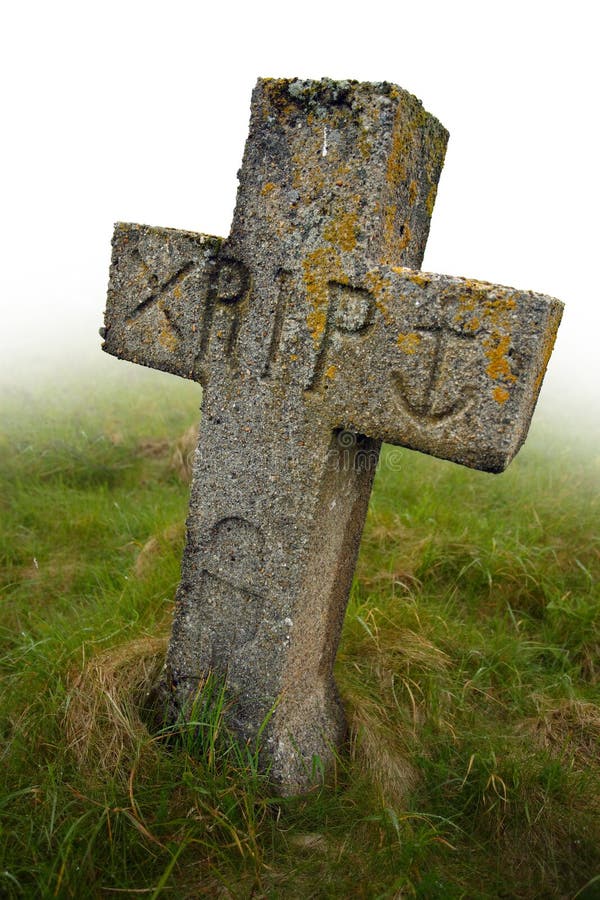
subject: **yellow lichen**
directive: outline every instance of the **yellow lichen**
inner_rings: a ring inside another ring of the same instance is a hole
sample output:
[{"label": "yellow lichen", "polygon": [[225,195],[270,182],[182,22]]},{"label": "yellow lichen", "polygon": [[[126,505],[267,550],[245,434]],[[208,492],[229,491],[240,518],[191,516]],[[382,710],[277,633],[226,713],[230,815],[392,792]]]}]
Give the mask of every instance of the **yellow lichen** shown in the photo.
[{"label": "yellow lichen", "polygon": [[510,354],[512,340],[511,335],[516,304],[514,292],[493,286],[488,283],[469,279],[462,279],[460,283],[461,292],[458,298],[458,311],[453,319],[465,330],[473,333],[483,330],[484,334],[482,345],[487,361],[486,373],[492,381],[501,382],[504,387],[494,386],[491,393],[498,403],[504,403],[508,397],[507,388],[516,382],[517,377],[512,370]]},{"label": "yellow lichen", "polygon": [[409,275],[410,280],[415,284],[422,287],[427,287],[431,282],[431,278],[424,274],[419,272],[414,273]]},{"label": "yellow lichen", "polygon": [[272,191],[273,191],[276,186],[273,182],[270,181],[265,183],[261,190],[261,194],[262,196],[266,196]]},{"label": "yellow lichen", "polygon": [[333,379],[335,377],[337,370],[338,367],[335,365],[330,365],[325,372],[325,377],[329,379]]},{"label": "yellow lichen", "polygon": [[425,174],[430,185],[430,189],[427,197],[425,203],[428,214],[431,216],[437,192],[437,182],[443,163],[446,151],[448,137],[448,133],[438,125],[430,137],[429,147],[430,152],[425,164]]},{"label": "yellow lichen", "polygon": [[325,239],[336,246],[340,249],[348,252],[352,251],[356,246],[357,240],[357,217],[356,213],[350,212],[339,215],[335,218],[324,228],[323,235]]},{"label": "yellow lichen", "polygon": [[417,183],[414,179],[409,183],[408,199],[409,205],[413,206],[415,202],[418,195],[418,188]]},{"label": "yellow lichen", "polygon": [[400,251],[406,248],[410,242],[412,235],[410,227],[408,221],[406,221],[402,229],[400,239],[398,243],[398,248]]},{"label": "yellow lichen", "polygon": [[327,315],[326,314],[326,310],[316,309],[308,313],[306,321],[309,330],[314,341],[317,342],[323,334],[325,329]]},{"label": "yellow lichen", "polygon": [[358,141],[357,142],[359,150],[363,159],[367,159],[371,152],[372,147],[372,143],[368,132],[364,129],[362,129],[358,137]]},{"label": "yellow lichen", "polygon": [[419,131],[427,121],[427,114],[420,104],[409,110],[402,102],[397,108],[393,130],[392,142],[388,159],[386,177],[389,187],[395,189],[403,181],[407,180],[407,163],[411,157],[413,148],[418,140]]},{"label": "yellow lichen", "polygon": [[510,334],[503,334],[495,331],[482,342],[485,349],[485,354],[489,362],[486,371],[489,377],[495,380],[500,380],[511,383],[516,381],[516,377],[511,371],[510,362],[507,356],[510,346]]},{"label": "yellow lichen", "polygon": [[508,390],[500,386],[496,386],[493,391],[493,396],[498,404],[504,404],[509,398],[510,394]]},{"label": "yellow lichen", "polygon": [[347,279],[342,270],[337,252],[330,248],[320,247],[307,255],[303,261],[304,274],[303,276],[306,290],[307,298],[311,308],[307,316],[306,323],[314,342],[318,344],[324,332],[327,318],[328,296],[328,282],[335,279],[344,283]]},{"label": "yellow lichen", "polygon": [[540,369],[534,384],[534,389],[536,396],[539,391],[543,380],[548,363],[554,347],[558,328],[562,315],[562,311],[559,307],[551,314],[544,337],[541,354]]},{"label": "yellow lichen", "polygon": [[173,352],[177,349],[179,342],[177,338],[167,323],[165,323],[159,334],[158,339],[159,344],[168,351]]},{"label": "yellow lichen", "polygon": [[425,203],[426,209],[430,218],[432,215],[433,211],[437,194],[437,185],[433,184],[429,189]]},{"label": "yellow lichen", "polygon": [[399,106],[396,116],[392,138],[392,142],[388,159],[386,175],[386,180],[391,187],[395,187],[402,181],[406,180],[407,174],[405,161],[407,158],[407,150],[410,139],[410,135],[407,131],[406,124],[403,118],[402,106]]},{"label": "yellow lichen", "polygon": [[401,352],[411,355],[415,353],[419,344],[421,341],[421,336],[413,331],[408,333],[400,333],[397,340],[398,346]]},{"label": "yellow lichen", "polygon": [[[161,330],[158,335],[158,343],[167,350],[173,352],[177,349],[179,342],[172,328],[165,312],[166,301],[164,297],[157,302],[157,307],[160,312],[162,320]],[[153,342],[153,336],[144,341],[149,344]]]},{"label": "yellow lichen", "polygon": [[366,282],[375,299],[375,306],[381,313],[386,325],[391,324],[393,320],[390,316],[387,304],[387,296],[390,286],[390,280],[386,278],[379,272],[375,270],[367,273],[365,277]]}]

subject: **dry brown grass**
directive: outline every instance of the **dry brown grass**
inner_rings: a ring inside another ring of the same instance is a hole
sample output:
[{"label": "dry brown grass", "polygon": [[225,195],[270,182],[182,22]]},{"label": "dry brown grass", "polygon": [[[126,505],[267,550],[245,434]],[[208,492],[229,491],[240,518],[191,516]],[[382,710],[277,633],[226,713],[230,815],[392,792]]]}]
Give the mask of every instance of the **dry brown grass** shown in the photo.
[{"label": "dry brown grass", "polygon": [[119,769],[128,772],[130,764],[134,761],[140,742],[145,740],[150,744],[148,730],[141,717],[141,710],[148,693],[158,679],[165,658],[167,638],[144,637],[107,650],[89,660],[82,669],[71,675],[64,724],[66,737],[70,750],[74,753],[81,767],[117,774]]},{"label": "dry brown grass", "polygon": [[175,443],[175,445],[171,455],[170,466],[184,482],[190,482],[192,477],[192,472],[194,455],[198,440],[199,427],[197,422],[188,428]]},{"label": "dry brown grass", "polygon": [[529,719],[522,725],[522,730],[532,737],[536,746],[547,750],[551,755],[564,761],[568,761],[577,768],[583,770],[600,766],[599,748],[600,744],[600,706],[587,701],[577,700],[563,700],[551,706],[546,701],[537,717]]},{"label": "dry brown grass", "polygon": [[447,655],[423,636],[411,630],[394,627],[386,618],[372,611],[366,624],[370,634],[370,640],[361,642],[359,655],[348,660],[345,670],[340,671],[338,679],[352,736],[352,753],[362,771],[367,771],[387,804],[402,805],[419,780],[419,774],[410,758],[424,721],[431,716],[430,699],[422,687],[424,674],[442,673],[451,663]]},{"label": "dry brown grass", "polygon": [[137,452],[140,456],[150,459],[161,459],[167,455],[171,446],[171,441],[167,439],[146,439],[138,443]]},{"label": "dry brown grass", "polygon": [[149,538],[141,548],[134,564],[134,573],[136,577],[141,579],[147,576],[153,569],[165,549],[172,550],[181,546],[184,538],[185,526],[182,521],[169,526],[160,533]]},{"label": "dry brown grass", "polygon": [[198,440],[199,426],[197,422],[188,427],[182,435],[174,441],[167,439],[147,439],[140,442],[137,448],[138,453],[145,458],[158,459],[168,458],[170,467],[179,477],[183,481],[187,483],[191,482],[194,455]]},{"label": "dry brown grass", "polygon": [[398,730],[391,727],[385,711],[377,702],[366,702],[364,697],[359,699],[355,707],[348,703],[347,712],[351,736],[351,752],[359,770],[367,773],[388,805],[402,805],[419,780],[419,773],[409,760],[405,740],[400,737]]}]

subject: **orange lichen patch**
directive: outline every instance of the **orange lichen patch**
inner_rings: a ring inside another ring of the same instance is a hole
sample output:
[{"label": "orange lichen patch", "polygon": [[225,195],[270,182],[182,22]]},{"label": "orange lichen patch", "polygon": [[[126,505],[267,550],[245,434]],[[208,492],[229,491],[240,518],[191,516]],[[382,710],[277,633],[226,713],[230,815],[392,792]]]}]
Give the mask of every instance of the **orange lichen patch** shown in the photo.
[{"label": "orange lichen patch", "polygon": [[366,274],[365,279],[371,291],[375,294],[376,298],[381,298],[381,296],[389,290],[390,285],[390,281],[383,276],[378,270],[372,270]]},{"label": "orange lichen patch", "polygon": [[358,147],[360,152],[363,159],[367,159],[370,155],[372,147],[372,142],[368,132],[364,128],[360,133],[357,142]]},{"label": "orange lichen patch", "polygon": [[283,79],[264,79],[262,83],[266,101],[263,105],[262,114],[265,120],[275,109],[281,118],[287,118],[296,112],[297,106],[293,101],[289,93],[289,85],[287,81]]},{"label": "orange lichen patch", "polygon": [[158,336],[158,343],[168,351],[173,352],[177,349],[179,342],[177,338],[167,323],[165,324]]},{"label": "orange lichen patch", "polygon": [[326,371],[325,373],[325,377],[329,379],[333,379],[335,377],[337,370],[338,367],[335,365],[330,365]]},{"label": "orange lichen patch", "polygon": [[458,323],[464,324],[466,318],[473,313],[481,302],[481,292],[477,291],[474,281],[469,280],[465,280],[465,288],[458,298],[458,311],[453,319]]},{"label": "orange lichen patch", "polygon": [[392,139],[388,161],[386,175],[387,184],[394,194],[396,189],[401,182],[408,178],[407,165],[414,153],[415,146],[419,143],[419,133],[427,120],[427,114],[421,105],[417,104],[409,111],[402,102],[397,108]]},{"label": "orange lichen patch", "polygon": [[[398,103],[388,155],[386,171],[386,186],[383,199],[384,209],[388,210],[394,204],[402,203],[405,212],[420,209],[431,218],[437,191],[437,183],[445,154],[448,135],[446,131],[427,115],[420,103]],[[406,221],[401,223],[404,227],[399,238],[397,225],[393,230],[384,217],[384,240],[385,244],[384,257],[380,261],[386,263],[398,262],[397,255],[410,245],[411,232]]]},{"label": "orange lichen patch", "polygon": [[408,221],[406,221],[403,226],[401,236],[398,244],[398,248],[400,251],[406,248],[410,242],[412,235],[410,227]]},{"label": "orange lichen patch", "polygon": [[[454,318],[455,322],[464,324],[468,318],[472,318],[475,313],[481,318],[489,330],[496,329],[503,331],[509,331],[511,322],[511,314],[517,305],[513,294],[495,287],[491,284],[473,279],[460,279],[461,292],[458,298],[458,311]],[[449,289],[450,294],[454,294],[455,289],[452,285]]]},{"label": "orange lichen patch", "polygon": [[422,273],[416,272],[409,275],[409,279],[415,284],[422,287],[427,287],[431,282],[431,278]]},{"label": "orange lichen patch", "polygon": [[419,344],[421,341],[421,336],[415,332],[410,332],[408,333],[400,333],[397,340],[398,346],[401,352],[411,355],[415,353]]},{"label": "orange lichen patch", "polygon": [[516,382],[516,376],[511,372],[510,363],[507,357],[508,352],[510,348],[510,334],[501,335],[497,332],[494,333],[484,340],[483,345],[485,349],[485,354],[489,361],[486,371],[489,377],[495,380],[501,380],[505,382],[512,383]]},{"label": "orange lichen patch", "polygon": [[508,295],[503,291],[496,291],[494,295],[486,298],[484,304],[484,315],[493,325],[509,327],[509,314],[516,308],[516,302],[513,294]]},{"label": "orange lichen patch", "polygon": [[275,189],[276,186],[275,183],[269,181],[265,183],[261,190],[261,194],[262,196],[266,196]]},{"label": "orange lichen patch", "polygon": [[388,183],[391,187],[395,187],[402,181],[406,180],[407,174],[405,160],[407,157],[407,148],[410,138],[410,131],[406,126],[404,119],[404,112],[401,105],[399,105],[396,114],[391,146],[387,164],[386,179]]},{"label": "orange lichen patch", "polygon": [[336,280],[346,284],[347,278],[341,268],[339,257],[336,251],[330,248],[320,247],[307,255],[303,261],[304,275],[303,275],[308,301],[311,308],[307,316],[306,323],[314,342],[318,343],[324,332],[327,318],[328,296],[328,281]]},{"label": "orange lichen patch", "polygon": [[431,282],[431,276],[425,273],[419,272],[414,270],[409,267],[401,266],[391,266],[391,271],[397,274],[408,278],[411,282],[420,287],[427,287]]},{"label": "orange lichen patch", "polygon": [[425,202],[426,210],[430,218],[432,215],[433,211],[437,194],[437,185],[433,184],[430,188]]},{"label": "orange lichen patch", "polygon": [[562,317],[562,309],[559,308],[552,313],[547,326],[541,351],[541,359],[540,370],[535,380],[534,389],[536,396],[541,386],[549,360],[553,350],[560,321]]},{"label": "orange lichen patch", "polygon": [[[157,306],[160,311],[161,317],[163,320],[161,330],[158,335],[158,343],[164,348],[173,353],[177,349],[179,342],[171,327],[164,310],[166,303],[164,298],[158,301]],[[145,333],[144,338],[144,342],[149,344],[153,343],[154,335],[148,339]]]},{"label": "orange lichen patch", "polygon": [[350,165],[346,160],[342,160],[336,169],[336,179],[342,180],[349,174],[351,174],[351,169]]},{"label": "orange lichen patch", "polygon": [[447,142],[449,136],[445,129],[438,127],[430,137],[430,152],[425,164],[425,174],[430,185],[430,189],[426,198],[425,205],[429,216],[431,216],[436,198],[438,180],[443,164],[446,152]]},{"label": "orange lichen patch", "polygon": [[315,343],[319,341],[325,330],[326,321],[327,317],[326,310],[316,309],[308,313],[306,321],[308,328]]},{"label": "orange lichen patch", "polygon": [[349,252],[355,248],[357,243],[357,213],[344,213],[335,218],[324,228],[323,235],[325,239],[342,250]]},{"label": "orange lichen patch", "polygon": [[510,394],[508,390],[502,387],[498,386],[493,389],[493,396],[496,402],[500,404],[504,404],[509,398]]},{"label": "orange lichen patch", "polygon": [[408,221],[404,221],[398,228],[397,221],[398,208],[396,204],[390,204],[385,210],[383,232],[384,230],[384,252],[380,260],[384,264],[390,264],[397,259],[400,253],[409,245],[412,235],[411,229]]},{"label": "orange lichen patch", "polygon": [[375,306],[382,314],[385,324],[388,325],[392,323],[387,304],[387,297],[390,287],[390,280],[386,278],[378,271],[370,271],[365,275],[365,280],[370,290],[373,294],[375,298]]},{"label": "orange lichen patch", "polygon": [[[465,279],[460,284],[461,292],[458,298],[458,311],[454,318],[465,330],[473,333],[482,329],[488,334],[481,343],[488,361],[486,373],[493,381],[501,381],[506,387],[518,380],[511,367],[510,353],[513,316],[516,305],[514,292],[492,287],[489,283]],[[494,388],[493,395],[495,400],[500,403],[507,399],[503,392],[505,388],[498,390]]]},{"label": "orange lichen patch", "polygon": [[507,384],[513,383],[517,380],[511,369],[511,363],[508,355],[511,347],[511,313],[514,309],[516,304],[513,295],[508,295],[504,292],[488,298],[483,304],[482,316],[485,327],[491,330],[491,334],[483,343],[488,361],[487,373],[493,380],[500,380]]},{"label": "orange lichen patch", "polygon": [[176,285],[173,290],[173,294],[176,299],[180,299],[181,297],[181,287],[178,285]]}]

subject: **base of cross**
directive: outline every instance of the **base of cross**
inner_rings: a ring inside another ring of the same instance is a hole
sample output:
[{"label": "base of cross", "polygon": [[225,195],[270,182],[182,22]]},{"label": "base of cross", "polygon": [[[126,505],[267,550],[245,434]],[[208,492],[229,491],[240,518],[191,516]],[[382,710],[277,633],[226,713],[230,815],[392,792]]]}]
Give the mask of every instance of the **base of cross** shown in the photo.
[{"label": "base of cross", "polygon": [[254,734],[248,735],[248,720],[244,719],[243,702],[230,691],[226,677],[209,672],[197,683],[185,686],[186,704],[182,706],[174,699],[178,691],[164,681],[159,682],[147,697],[144,706],[144,717],[152,733],[168,734],[188,744],[192,743],[198,754],[209,754],[211,747],[226,753],[235,745],[235,758],[240,765],[261,773],[279,796],[296,796],[322,785],[343,752],[350,734],[343,708],[336,691],[327,698],[313,696],[312,705],[304,704],[302,722],[288,723],[284,739],[270,728],[272,718],[277,714],[278,702],[274,703]]}]

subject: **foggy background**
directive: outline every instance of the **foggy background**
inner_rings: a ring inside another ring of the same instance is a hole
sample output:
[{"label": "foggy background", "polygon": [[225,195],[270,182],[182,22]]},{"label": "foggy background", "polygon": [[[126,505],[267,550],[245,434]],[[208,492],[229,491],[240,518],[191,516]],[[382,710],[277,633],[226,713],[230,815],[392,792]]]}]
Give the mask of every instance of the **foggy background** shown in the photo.
[{"label": "foggy background", "polygon": [[451,133],[423,266],[425,270],[478,278],[555,295],[567,304],[543,391],[545,408],[579,408],[590,420],[598,417],[596,387],[600,370],[596,346],[600,320],[595,273],[598,230],[598,76],[594,4],[583,2],[393,2],[259,2],[242,4],[121,1],[56,3],[23,3],[4,10],[1,26],[0,61],[2,81],[2,269],[0,347],[0,386],[24,380],[43,383],[60,368],[76,374],[89,364],[126,366],[101,354],[98,332],[103,316],[113,222],[118,220],[195,230],[223,236],[228,234],[248,122],[251,90],[258,76],[392,81],[416,94]]}]

